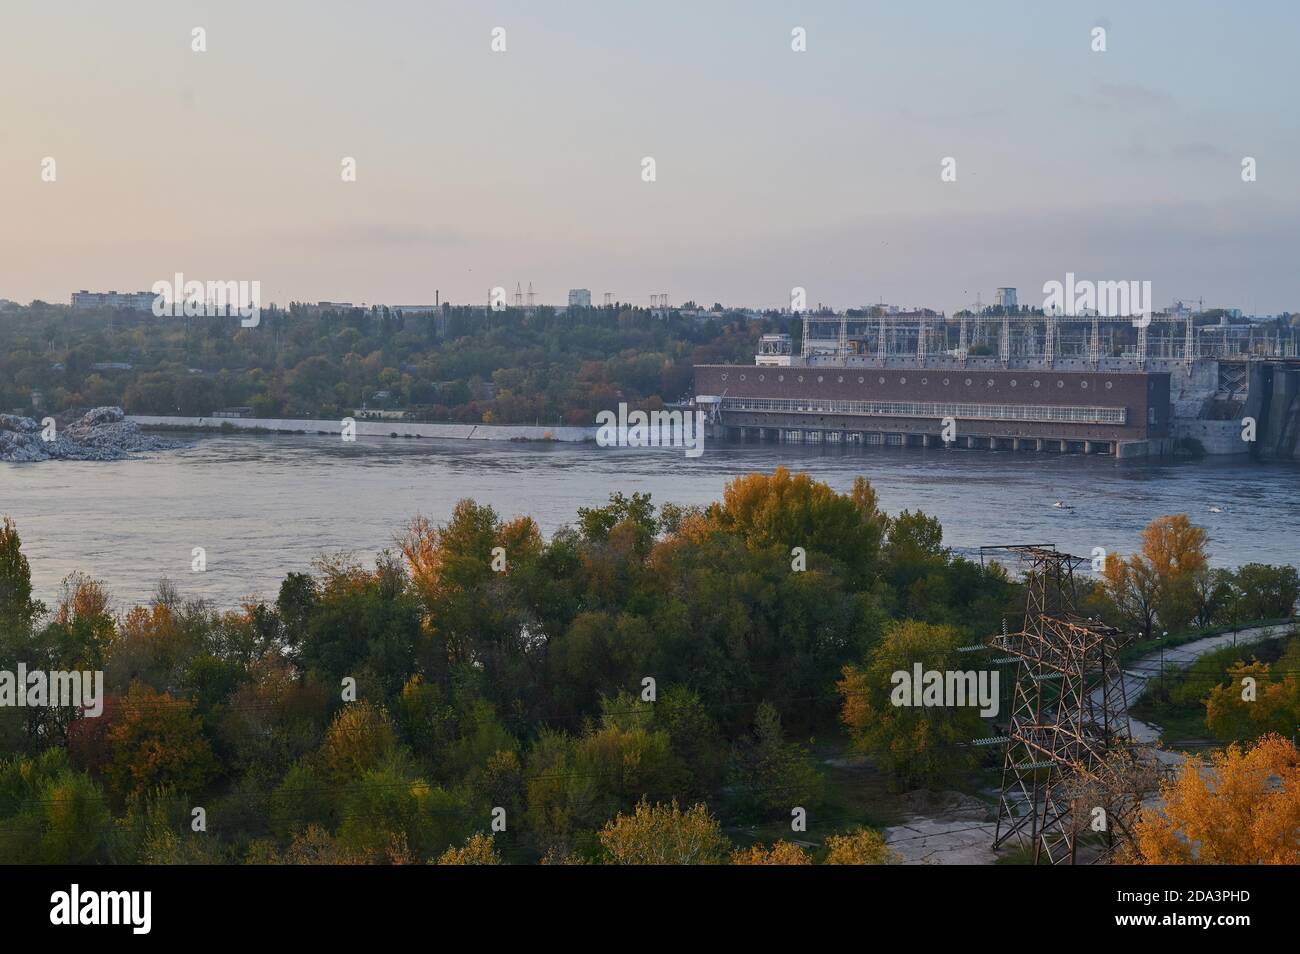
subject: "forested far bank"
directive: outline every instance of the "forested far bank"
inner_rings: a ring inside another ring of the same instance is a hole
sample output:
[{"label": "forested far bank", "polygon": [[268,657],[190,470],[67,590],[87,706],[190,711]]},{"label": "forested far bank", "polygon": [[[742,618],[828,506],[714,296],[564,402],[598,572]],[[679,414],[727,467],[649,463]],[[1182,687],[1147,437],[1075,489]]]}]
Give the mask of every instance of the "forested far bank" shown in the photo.
[{"label": "forested far bank", "polygon": [[78,310],[41,303],[0,312],[0,411],[26,414],[118,405],[131,414],[207,416],[222,408],[247,407],[263,418],[339,418],[360,409],[406,413],[414,420],[500,424],[591,425],[597,412],[623,402],[652,409],[689,395],[695,363],[752,362],[757,340],[764,331],[785,330],[789,319],[756,319],[720,309],[697,318],[618,305],[558,312],[553,307],[495,312],[462,306],[410,314],[385,307],[264,309],[256,327],[242,328],[237,318],[158,318],[147,312]]}]

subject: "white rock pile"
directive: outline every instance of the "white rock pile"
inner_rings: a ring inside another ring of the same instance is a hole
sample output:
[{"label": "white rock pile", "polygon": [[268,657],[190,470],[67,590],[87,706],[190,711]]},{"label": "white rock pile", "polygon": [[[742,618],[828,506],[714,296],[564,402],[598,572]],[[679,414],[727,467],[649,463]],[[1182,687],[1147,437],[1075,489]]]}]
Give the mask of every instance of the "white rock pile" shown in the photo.
[{"label": "white rock pile", "polygon": [[56,436],[50,440],[45,439],[42,424],[36,419],[0,413],[0,462],[33,462],[53,459],[107,461],[123,459],[133,453],[162,451],[180,446],[181,442],[144,434],[136,423],[127,421],[121,407],[99,407],[91,410],[65,426],[56,428]]}]

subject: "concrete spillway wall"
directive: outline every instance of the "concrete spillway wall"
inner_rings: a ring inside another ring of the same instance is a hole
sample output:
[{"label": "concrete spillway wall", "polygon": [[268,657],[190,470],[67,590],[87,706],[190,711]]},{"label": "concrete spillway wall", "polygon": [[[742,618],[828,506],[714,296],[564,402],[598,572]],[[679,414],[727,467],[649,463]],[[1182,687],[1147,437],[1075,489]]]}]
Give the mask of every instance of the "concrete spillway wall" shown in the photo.
[{"label": "concrete spillway wall", "polygon": [[1262,460],[1300,460],[1300,367],[1262,363],[1252,368],[1250,386],[1252,399],[1248,406],[1248,411],[1253,411],[1259,423],[1255,451],[1257,457]]},{"label": "concrete spillway wall", "polygon": [[[415,423],[402,421],[356,419],[356,435],[361,436],[388,437],[413,437],[497,441],[549,441],[578,443],[594,440],[596,429],[592,427]],[[187,417],[132,415],[127,418],[145,428],[216,430],[231,429],[281,433],[338,434],[342,428],[339,420]]]}]

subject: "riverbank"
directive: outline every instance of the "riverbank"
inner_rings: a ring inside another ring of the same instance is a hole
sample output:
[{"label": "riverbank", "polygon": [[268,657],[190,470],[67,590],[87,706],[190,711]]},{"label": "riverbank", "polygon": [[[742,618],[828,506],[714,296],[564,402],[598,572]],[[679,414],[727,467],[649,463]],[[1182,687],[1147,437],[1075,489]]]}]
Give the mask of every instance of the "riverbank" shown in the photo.
[{"label": "riverbank", "polygon": [[52,460],[71,461],[120,461],[132,455],[173,449],[182,445],[176,441],[145,435],[138,424],[127,419],[120,407],[97,407],[77,417],[61,415],[59,419],[47,416],[40,420],[16,415],[0,414],[0,463],[33,463]]}]

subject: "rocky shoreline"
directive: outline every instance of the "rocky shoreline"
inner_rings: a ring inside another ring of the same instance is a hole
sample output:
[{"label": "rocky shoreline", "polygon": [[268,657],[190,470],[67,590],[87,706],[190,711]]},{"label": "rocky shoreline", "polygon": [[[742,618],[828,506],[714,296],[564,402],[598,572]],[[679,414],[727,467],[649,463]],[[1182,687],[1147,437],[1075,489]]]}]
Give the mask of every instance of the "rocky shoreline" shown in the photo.
[{"label": "rocky shoreline", "polygon": [[137,423],[127,420],[121,407],[99,407],[91,410],[65,424],[55,422],[53,437],[47,440],[46,431],[41,422],[31,418],[0,413],[0,462],[36,462],[49,460],[107,461],[120,460],[134,454],[160,451],[182,446],[184,442],[158,437],[144,433]]}]

